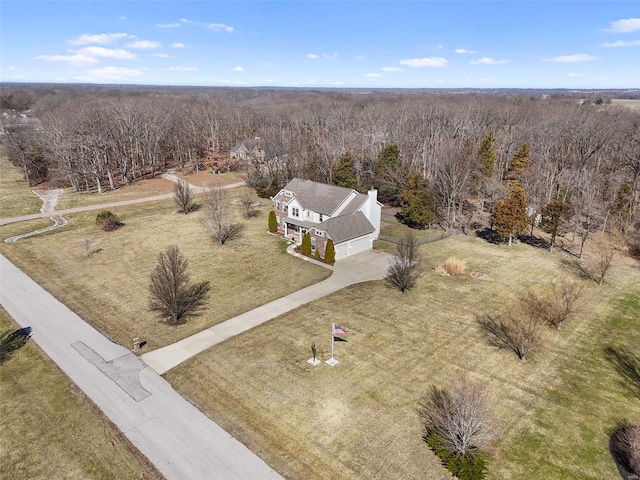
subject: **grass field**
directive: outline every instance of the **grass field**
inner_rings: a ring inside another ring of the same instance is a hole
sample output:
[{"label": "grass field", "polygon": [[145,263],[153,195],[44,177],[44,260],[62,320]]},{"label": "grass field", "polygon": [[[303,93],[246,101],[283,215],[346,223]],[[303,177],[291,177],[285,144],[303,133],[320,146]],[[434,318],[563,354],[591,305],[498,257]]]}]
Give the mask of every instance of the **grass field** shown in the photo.
[{"label": "grass field", "polygon": [[10,163],[0,150],[0,182],[0,218],[19,216],[39,212],[42,202],[27,186],[24,176],[20,170]]},{"label": "grass field", "polygon": [[638,109],[640,108],[640,99],[612,99],[612,104],[615,105],[621,105],[629,108]]},{"label": "grass field", "polygon": [[[604,288],[590,282],[582,315],[559,331],[543,330],[544,347],[522,363],[513,354],[489,347],[476,328],[474,313],[508,308],[513,293],[527,286],[573,275],[562,263],[563,256],[520,244],[510,248],[488,244],[479,239],[460,236],[420,248],[428,268],[416,289],[403,296],[382,282],[358,285],[319,300],[214,347],[166,374],[169,381],[186,397],[290,479],[386,479],[451,478],[421,439],[422,432],[416,412],[419,397],[431,383],[442,386],[463,373],[488,385],[500,434],[490,459],[490,479],[614,479],[618,473],[608,450],[608,435],[622,418],[640,422],[640,402],[625,389],[614,365],[606,358],[605,347],[631,348],[640,358],[640,271],[637,264],[619,262]],[[315,340],[322,361],[330,356],[330,322],[348,328],[347,342],[336,342],[337,367],[311,367],[305,362],[311,355],[309,345]],[[468,272],[483,272],[489,279],[453,278],[435,274],[434,267],[453,255],[468,263]]]},{"label": "grass field", "polygon": [[[129,479],[134,480],[163,478],[153,467],[97,408],[42,352],[33,342],[29,342],[1,366],[0,384],[2,401],[0,405],[0,477],[4,479],[82,479]],[[4,310],[0,308],[0,332],[10,331],[18,327],[8,317]]]},{"label": "grass field", "polygon": [[[148,342],[145,350],[167,345],[215,324],[326,278],[331,271],[291,257],[285,252],[286,244],[282,239],[267,234],[267,208],[262,206],[257,216],[247,221],[241,220],[246,227],[241,237],[222,246],[213,242],[199,221],[200,213],[178,214],[172,200],[113,209],[125,225],[114,232],[103,232],[95,224],[95,212],[68,216],[70,224],[52,232],[24,239],[12,244],[0,244],[0,251],[31,275],[34,279],[82,317],[119,343],[129,347],[134,336]],[[190,319],[185,325],[166,326],[147,309],[149,276],[155,265],[158,253],[173,243],[188,257],[193,281],[209,280],[213,286],[209,307],[201,316]],[[31,230],[20,224],[0,227],[0,238]],[[87,256],[83,240],[89,240],[91,253]],[[232,191],[237,195],[245,193],[243,188]],[[285,272],[287,276],[287,282],[280,281]]]}]

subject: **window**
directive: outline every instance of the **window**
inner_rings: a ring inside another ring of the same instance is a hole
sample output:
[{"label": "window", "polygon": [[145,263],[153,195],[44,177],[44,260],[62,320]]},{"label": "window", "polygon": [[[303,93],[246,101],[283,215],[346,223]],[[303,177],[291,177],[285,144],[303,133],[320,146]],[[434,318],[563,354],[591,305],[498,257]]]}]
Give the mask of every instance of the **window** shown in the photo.
[{"label": "window", "polygon": [[289,206],[285,205],[283,207],[283,212],[286,214],[288,214],[288,207]]},{"label": "window", "polygon": [[276,203],[276,210],[279,211],[280,209],[280,203],[278,200]]},{"label": "window", "polygon": [[315,251],[316,249],[316,239],[312,237],[311,238],[311,247],[312,251]]},{"label": "window", "polygon": [[294,217],[298,217],[299,215],[299,209],[296,207],[292,207],[292,216]]},{"label": "window", "polygon": [[323,222],[323,215],[321,212],[319,215],[319,222]]}]

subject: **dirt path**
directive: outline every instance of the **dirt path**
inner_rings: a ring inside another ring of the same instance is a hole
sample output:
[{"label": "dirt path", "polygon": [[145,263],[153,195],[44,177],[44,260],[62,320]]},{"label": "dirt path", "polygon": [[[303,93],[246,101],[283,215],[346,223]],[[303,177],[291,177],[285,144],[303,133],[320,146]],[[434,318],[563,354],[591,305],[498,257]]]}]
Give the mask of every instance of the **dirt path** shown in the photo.
[{"label": "dirt path", "polygon": [[49,218],[55,223],[50,226],[30,232],[10,237],[3,240],[7,243],[12,243],[24,238],[32,236],[52,230],[68,224],[68,220],[59,214],[53,214],[56,205],[60,196],[64,191],[61,189],[54,189],[50,190],[42,189],[36,190],[32,192],[42,199],[43,205],[40,210],[42,217],[40,218]]}]

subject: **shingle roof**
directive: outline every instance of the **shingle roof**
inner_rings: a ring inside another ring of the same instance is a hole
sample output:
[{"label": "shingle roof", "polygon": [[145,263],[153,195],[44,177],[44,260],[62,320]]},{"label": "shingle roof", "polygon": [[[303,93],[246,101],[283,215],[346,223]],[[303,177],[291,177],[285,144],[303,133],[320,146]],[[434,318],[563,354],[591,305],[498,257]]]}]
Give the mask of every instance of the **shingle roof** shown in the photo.
[{"label": "shingle roof", "polygon": [[340,215],[349,215],[354,213],[368,200],[369,196],[365,194],[359,194],[344,208]]},{"label": "shingle roof", "polygon": [[315,182],[308,180],[293,178],[283,189],[295,193],[296,198],[303,208],[319,213],[330,215],[349,197],[353,190],[343,187],[334,186]]},{"label": "shingle roof", "polygon": [[342,216],[331,218],[319,224],[314,227],[318,230],[326,231],[336,245],[337,244],[355,238],[372,233],[376,230],[373,226],[362,212],[357,212],[351,215]]}]

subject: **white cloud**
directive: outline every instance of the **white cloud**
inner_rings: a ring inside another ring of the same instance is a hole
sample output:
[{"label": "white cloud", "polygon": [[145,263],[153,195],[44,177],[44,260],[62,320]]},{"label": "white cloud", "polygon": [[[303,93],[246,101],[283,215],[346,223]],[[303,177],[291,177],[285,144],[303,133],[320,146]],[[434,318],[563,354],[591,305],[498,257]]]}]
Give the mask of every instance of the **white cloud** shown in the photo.
[{"label": "white cloud", "polygon": [[182,43],[178,42],[174,43],[172,43],[172,47],[175,48],[186,48],[186,45]]},{"label": "white cloud", "polygon": [[447,64],[447,60],[443,58],[439,57],[422,58],[408,59],[400,61],[400,65],[406,65],[410,67],[445,67]]},{"label": "white cloud", "polygon": [[473,50],[469,50],[460,48],[458,49],[454,49],[455,53],[462,54],[472,54],[477,52]]},{"label": "white cloud", "polygon": [[572,63],[577,62],[592,61],[597,59],[598,57],[586,54],[576,54],[572,55],[566,55],[554,57],[548,60],[549,61],[557,63]]},{"label": "white cloud", "polygon": [[103,67],[105,68],[89,70],[87,75],[75,77],[79,80],[92,81],[100,82],[101,81],[117,81],[126,79],[132,77],[143,75],[141,70],[119,67]]},{"label": "white cloud", "polygon": [[340,81],[336,81],[332,84],[336,86],[340,86],[344,85],[344,82]]},{"label": "white cloud", "polygon": [[324,53],[323,56],[323,58],[328,59],[333,59],[338,57],[338,54],[328,54]]},{"label": "white cloud", "polygon": [[157,24],[156,27],[161,28],[176,28],[181,26],[181,24],[177,22],[176,23],[164,24]]},{"label": "white cloud", "polygon": [[568,76],[571,77],[580,77],[583,75],[579,73],[569,73]]},{"label": "white cloud", "polygon": [[161,58],[175,58],[175,56],[170,55],[166,53],[154,53],[153,56]]},{"label": "white cloud", "polygon": [[358,55],[357,57],[356,55],[356,60],[362,60],[366,57],[363,55]]},{"label": "white cloud", "polygon": [[509,62],[509,60],[499,60],[493,59],[489,57],[482,57],[482,58],[472,61],[468,62],[471,64],[482,64],[489,65],[504,64]]},{"label": "white cloud", "polygon": [[123,21],[127,19],[127,17],[125,16],[121,16],[120,19],[121,20]]},{"label": "white cloud", "polygon": [[395,67],[391,66],[392,67],[381,67],[382,72],[383,71],[390,72],[400,72],[404,71],[403,69],[399,67]]},{"label": "white cloud", "polygon": [[234,31],[234,27],[225,25],[226,24],[218,23],[210,23],[212,24],[208,24],[208,28],[214,30],[218,31],[219,30],[223,30],[227,32],[232,32]]},{"label": "white cloud", "polygon": [[381,77],[381,74],[375,73],[367,73],[366,76],[372,78],[377,78]]},{"label": "white cloud", "polygon": [[185,18],[181,18],[180,21],[181,23],[190,24],[195,24],[196,22],[191,21]]},{"label": "white cloud", "polygon": [[144,40],[135,40],[137,41],[130,42],[125,45],[130,48],[141,49],[153,49],[158,48],[161,46],[161,42]]},{"label": "white cloud", "polygon": [[169,67],[168,70],[173,71],[196,71],[199,69],[196,67],[188,67],[180,66],[176,66],[174,67]]},{"label": "white cloud", "polygon": [[111,49],[102,47],[93,46],[89,47],[84,47],[72,53],[89,57],[100,57],[105,58],[122,59],[130,60],[138,58],[135,54],[123,49]]},{"label": "white cloud", "polygon": [[630,18],[626,19],[623,19],[616,21],[610,23],[610,28],[605,30],[610,32],[619,33],[627,33],[636,31],[640,29],[640,18]]},{"label": "white cloud", "polygon": [[73,66],[85,66],[97,63],[99,61],[95,58],[90,56],[75,54],[73,55],[42,55],[34,57],[34,59],[54,62],[58,62],[67,63]]},{"label": "white cloud", "polygon": [[316,59],[320,57],[316,54],[310,53],[311,54],[307,54],[306,57],[312,59]]},{"label": "white cloud", "polygon": [[129,35],[125,33],[112,33],[110,34],[96,34],[92,35],[88,34],[84,34],[67,42],[74,45],[101,44],[109,44],[117,40],[128,37]]},{"label": "white cloud", "polygon": [[632,41],[628,41],[618,40],[618,41],[606,43],[601,44],[601,46],[609,48],[616,47],[625,47],[636,46],[640,46],[640,40]]},{"label": "white cloud", "polygon": [[239,72],[245,72],[244,68],[241,66],[237,66],[233,68],[234,71]]}]

